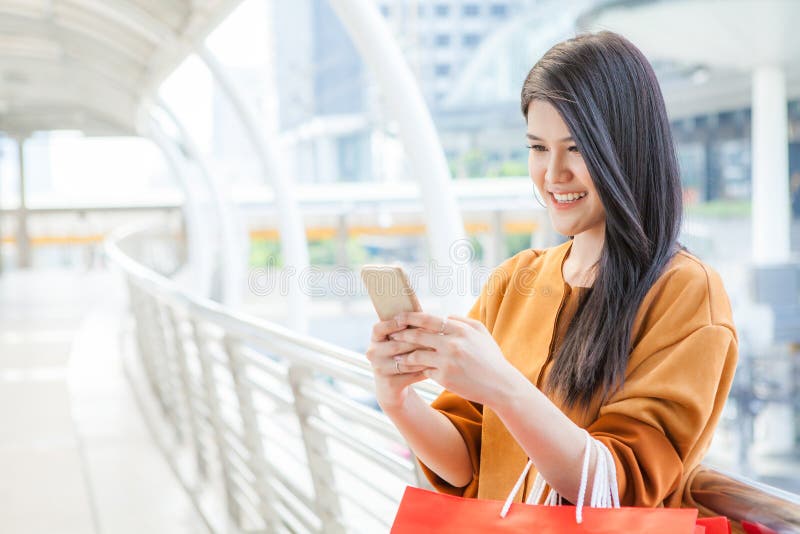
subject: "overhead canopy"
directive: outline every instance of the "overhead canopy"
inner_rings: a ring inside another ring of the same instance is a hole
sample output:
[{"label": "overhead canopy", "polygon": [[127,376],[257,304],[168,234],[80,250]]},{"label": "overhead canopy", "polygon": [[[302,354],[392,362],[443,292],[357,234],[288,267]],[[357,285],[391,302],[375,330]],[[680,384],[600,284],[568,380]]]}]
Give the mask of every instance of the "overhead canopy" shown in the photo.
[{"label": "overhead canopy", "polygon": [[689,76],[690,84],[678,79],[661,81],[667,105],[672,118],[749,107],[752,95],[752,70],[762,66],[780,66],[785,73],[787,97],[800,98],[800,33],[797,29],[800,22],[800,1],[788,0],[673,0],[669,2],[632,0],[618,0],[601,4],[581,17],[577,26],[589,30],[607,29],[623,34],[639,47],[652,62],[668,61],[680,63],[703,73],[699,76]]},{"label": "overhead canopy", "polygon": [[10,135],[25,135],[38,130],[82,130],[89,135],[131,135],[136,133],[137,118],[142,105],[168,74],[178,66],[192,50],[242,0],[0,0],[0,130]]}]

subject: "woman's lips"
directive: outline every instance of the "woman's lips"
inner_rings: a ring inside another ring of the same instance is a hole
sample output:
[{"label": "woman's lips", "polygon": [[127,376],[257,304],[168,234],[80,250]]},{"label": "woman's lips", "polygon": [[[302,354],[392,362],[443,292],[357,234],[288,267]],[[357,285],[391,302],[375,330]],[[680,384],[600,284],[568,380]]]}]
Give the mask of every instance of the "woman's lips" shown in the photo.
[{"label": "woman's lips", "polygon": [[551,203],[555,209],[560,210],[567,210],[573,208],[584,200],[588,195],[586,195],[576,200],[570,202],[560,203],[555,199],[554,193],[549,193],[549,198],[550,196]]}]

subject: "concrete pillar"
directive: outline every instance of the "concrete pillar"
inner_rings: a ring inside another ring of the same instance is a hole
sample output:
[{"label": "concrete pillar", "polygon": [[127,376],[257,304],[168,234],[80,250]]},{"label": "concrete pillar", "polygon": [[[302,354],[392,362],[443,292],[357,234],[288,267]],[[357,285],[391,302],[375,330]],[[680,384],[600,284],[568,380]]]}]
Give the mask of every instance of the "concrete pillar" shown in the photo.
[{"label": "concrete pillar", "polygon": [[[753,76],[752,113],[752,204],[753,260],[755,264],[770,264],[787,262],[790,257],[790,198],[788,168],[788,118],[785,74],[780,67],[765,66],[755,69]],[[754,437],[755,449],[763,453],[785,453],[792,450],[795,436],[793,408],[788,404],[770,403],[756,416]],[[791,381],[791,373],[783,373],[784,380]]]},{"label": "concrete pillar", "polygon": [[25,143],[25,138],[17,138],[19,170],[19,205],[17,213],[18,220],[17,227],[17,244],[18,264],[19,268],[31,268],[30,246],[30,242],[27,224],[26,188],[24,147]]},{"label": "concrete pillar", "polygon": [[790,255],[790,206],[788,172],[788,123],[785,73],[780,67],[764,66],[756,69],[753,74],[752,113],[752,205],[753,261],[757,264],[781,263],[788,260]]}]

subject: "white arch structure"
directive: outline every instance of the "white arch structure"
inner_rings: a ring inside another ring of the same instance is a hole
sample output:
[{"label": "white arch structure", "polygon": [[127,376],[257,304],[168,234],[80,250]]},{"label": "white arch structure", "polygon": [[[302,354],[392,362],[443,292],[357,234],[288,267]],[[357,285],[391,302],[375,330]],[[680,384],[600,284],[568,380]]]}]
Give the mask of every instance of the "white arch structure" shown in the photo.
[{"label": "white arch structure", "polygon": [[213,275],[214,257],[216,249],[208,246],[210,232],[207,231],[207,225],[202,218],[200,201],[197,188],[192,186],[192,181],[184,159],[179,150],[176,142],[167,135],[157,121],[151,120],[147,125],[145,134],[159,147],[168,166],[178,181],[180,187],[185,196],[182,208],[186,235],[188,268],[185,281],[192,292],[203,297],[209,297]]},{"label": "white arch structure", "polygon": [[[441,143],[431,117],[417,83],[388,25],[373,3],[356,0],[329,0],[330,5],[341,20],[364,61],[372,71],[390,108],[390,114],[398,123],[400,136],[409,157],[413,174],[418,182],[426,220],[432,258],[440,268],[445,267],[456,277],[470,276],[469,263],[459,262],[457,255],[467,236],[452,188],[450,173]],[[445,295],[444,304],[448,313],[466,313],[473,299],[470,294],[460,295],[456,290]]]},{"label": "white arch structure", "polygon": [[159,98],[158,106],[167,116],[177,130],[180,142],[185,150],[188,158],[196,163],[203,186],[209,194],[209,204],[216,214],[220,231],[215,232],[218,256],[215,261],[218,271],[218,300],[234,308],[241,304],[244,284],[248,248],[246,247],[247,231],[242,224],[236,207],[220,180],[213,175],[208,164],[195,144],[190,133],[166,102]]},{"label": "white arch structure", "polygon": [[[299,269],[308,264],[303,224],[296,203],[292,199],[292,185],[282,170],[276,143],[257,128],[245,102],[203,49],[206,36],[242,1],[238,0],[180,0],[151,3],[123,1],[24,4],[13,0],[0,0],[0,69],[12,70],[15,83],[0,86],[1,107],[0,126],[12,135],[38,130],[79,129],[90,135],[127,135],[148,133],[146,108],[155,102],[154,94],[164,78],[194,51],[201,56],[223,90],[228,93],[257,154],[265,176],[269,176],[281,206],[281,245],[287,261]],[[452,246],[462,244],[466,235],[450,182],[450,175],[437,133],[415,80],[386,22],[372,3],[355,0],[329,0],[365,62],[373,72],[400,128],[400,135],[420,190],[428,231],[431,256],[439,268],[449,267],[454,276],[470,273],[469,265],[450,253]],[[472,301],[471,295],[452,292],[445,297],[447,311],[461,314]],[[305,300],[295,296],[293,317],[305,316]],[[69,24],[70,19],[83,21],[78,27]],[[231,242],[240,236],[228,235]],[[302,320],[293,321],[302,328]]]},{"label": "white arch structure", "polygon": [[272,184],[279,214],[279,236],[284,265],[293,269],[294,273],[290,272],[291,282],[288,287],[289,325],[298,332],[304,333],[308,330],[307,308],[310,301],[309,294],[304,292],[300,286],[298,274],[309,267],[309,255],[304,223],[294,191],[291,179],[286,172],[283,162],[278,152],[279,140],[270,134],[270,130],[258,127],[256,123],[256,115],[252,108],[211,52],[204,46],[200,46],[197,52],[211,73],[215,81],[229,99],[258,160],[264,182]]}]

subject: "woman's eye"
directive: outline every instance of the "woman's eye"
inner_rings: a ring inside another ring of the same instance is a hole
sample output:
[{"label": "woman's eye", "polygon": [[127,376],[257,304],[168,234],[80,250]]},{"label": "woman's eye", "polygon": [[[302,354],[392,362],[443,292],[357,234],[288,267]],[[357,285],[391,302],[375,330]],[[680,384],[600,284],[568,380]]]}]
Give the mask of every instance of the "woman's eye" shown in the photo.
[{"label": "woman's eye", "polygon": [[576,153],[580,153],[580,151],[577,146],[573,145],[568,148],[569,151]]},{"label": "woman's eye", "polygon": [[526,145],[527,147],[528,148],[535,151],[542,151],[546,150],[544,146],[542,145]]}]

